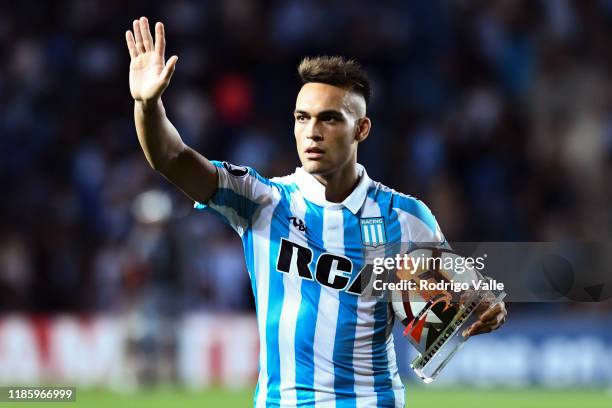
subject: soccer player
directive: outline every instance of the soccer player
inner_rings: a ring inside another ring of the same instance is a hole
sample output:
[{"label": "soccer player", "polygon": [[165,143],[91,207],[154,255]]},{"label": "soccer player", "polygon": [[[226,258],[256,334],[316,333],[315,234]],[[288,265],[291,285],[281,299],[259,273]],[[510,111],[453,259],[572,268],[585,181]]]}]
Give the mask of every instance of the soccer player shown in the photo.
[{"label": "soccer player", "polygon": [[[250,168],[209,160],[183,143],[178,133],[166,116],[161,96],[170,81],[178,59],[175,55],[165,61],[164,25],[155,24],[155,41],[151,35],[147,18],[133,21],[133,30],[125,33],[131,59],[129,81],[131,94],[135,101],[134,116],[139,141],[149,164],[195,201],[195,207],[216,213],[239,234],[242,240],[256,305],[260,342],[260,373],[254,400],[256,407],[334,406],[399,407],[404,406],[404,389],[398,373],[391,329],[393,314],[388,302],[360,296],[359,274],[363,266],[362,247],[395,242],[443,242],[444,238],[432,214],[422,202],[397,192],[369,178],[364,167],[357,163],[358,145],[368,137],[372,124],[365,111],[371,93],[368,79],[356,62],[338,57],[305,58],[298,67],[303,85],[297,96],[294,114],[296,147],[302,166],[289,176],[266,179]],[[471,329],[471,334],[489,332],[503,324],[506,313],[503,303],[487,309]]]}]

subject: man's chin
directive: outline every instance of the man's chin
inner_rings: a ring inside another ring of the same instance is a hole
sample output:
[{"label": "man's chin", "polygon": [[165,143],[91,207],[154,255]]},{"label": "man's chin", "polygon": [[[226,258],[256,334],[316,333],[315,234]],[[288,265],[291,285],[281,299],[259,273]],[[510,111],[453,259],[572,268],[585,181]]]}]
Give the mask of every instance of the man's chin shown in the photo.
[{"label": "man's chin", "polygon": [[321,174],[325,174],[329,172],[329,169],[323,163],[315,161],[307,161],[303,163],[302,162],[302,166],[305,171],[309,173],[314,175]]}]

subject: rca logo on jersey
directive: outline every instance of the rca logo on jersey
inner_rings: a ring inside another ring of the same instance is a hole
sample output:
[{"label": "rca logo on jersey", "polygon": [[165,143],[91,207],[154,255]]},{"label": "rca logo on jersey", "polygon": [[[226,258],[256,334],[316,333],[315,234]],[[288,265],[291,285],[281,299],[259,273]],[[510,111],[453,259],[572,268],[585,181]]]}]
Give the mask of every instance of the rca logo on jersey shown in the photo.
[{"label": "rca logo on jersey", "polygon": [[385,245],[387,241],[385,226],[383,217],[372,217],[370,218],[360,218],[360,227],[362,244],[365,246],[370,246],[375,247]]},{"label": "rca logo on jersey", "polygon": [[362,283],[365,278],[366,282],[372,275],[371,268],[365,267],[356,274],[351,281],[353,274],[353,263],[349,258],[329,253],[324,253],[319,256],[312,270],[311,269],[314,254],[311,249],[300,245],[282,237],[276,265],[277,270],[288,275],[296,275],[303,279],[314,281],[315,280],[322,285],[336,290],[343,291],[356,295],[362,294]]}]

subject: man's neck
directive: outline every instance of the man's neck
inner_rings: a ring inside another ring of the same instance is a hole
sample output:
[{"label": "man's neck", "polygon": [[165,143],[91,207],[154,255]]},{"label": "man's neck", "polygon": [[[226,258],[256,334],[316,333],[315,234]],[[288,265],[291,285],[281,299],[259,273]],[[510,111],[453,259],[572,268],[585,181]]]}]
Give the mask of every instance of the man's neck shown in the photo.
[{"label": "man's neck", "polygon": [[338,171],[325,175],[321,175],[319,174],[313,175],[319,182],[325,186],[326,190],[325,196],[327,201],[337,203],[342,202],[350,195],[357,185],[359,181],[359,177],[357,167],[355,163],[351,163]]}]

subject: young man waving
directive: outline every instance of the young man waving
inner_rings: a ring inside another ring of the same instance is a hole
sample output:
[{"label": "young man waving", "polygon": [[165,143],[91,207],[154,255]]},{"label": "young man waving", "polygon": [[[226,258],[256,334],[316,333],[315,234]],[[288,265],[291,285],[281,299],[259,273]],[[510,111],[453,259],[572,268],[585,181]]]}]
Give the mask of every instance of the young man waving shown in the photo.
[{"label": "young man waving", "polygon": [[[361,296],[357,277],[363,266],[362,250],[364,246],[400,242],[443,242],[444,238],[432,214],[422,202],[394,191],[369,178],[364,168],[356,162],[358,145],[368,137],[372,123],[365,113],[371,90],[368,79],[356,62],[338,57],[305,58],[298,67],[303,85],[297,97],[294,114],[296,147],[302,166],[289,176],[266,179],[250,168],[208,160],[185,144],[166,116],[160,97],[169,82],[177,62],[177,56],[164,60],[165,38],[163,24],[156,23],[154,42],[145,17],[133,22],[133,31],[125,33],[130,54],[130,90],[135,102],[135,123],[140,144],[150,164],[196,202],[196,208],[215,212],[236,231],[242,239],[256,305],[260,342],[260,371],[255,400],[256,407],[336,406],[399,407],[404,406],[404,389],[397,371],[393,340],[390,330],[393,314],[388,302]],[[487,310],[471,333],[476,334],[493,330],[503,323],[505,310],[503,303]]]}]

